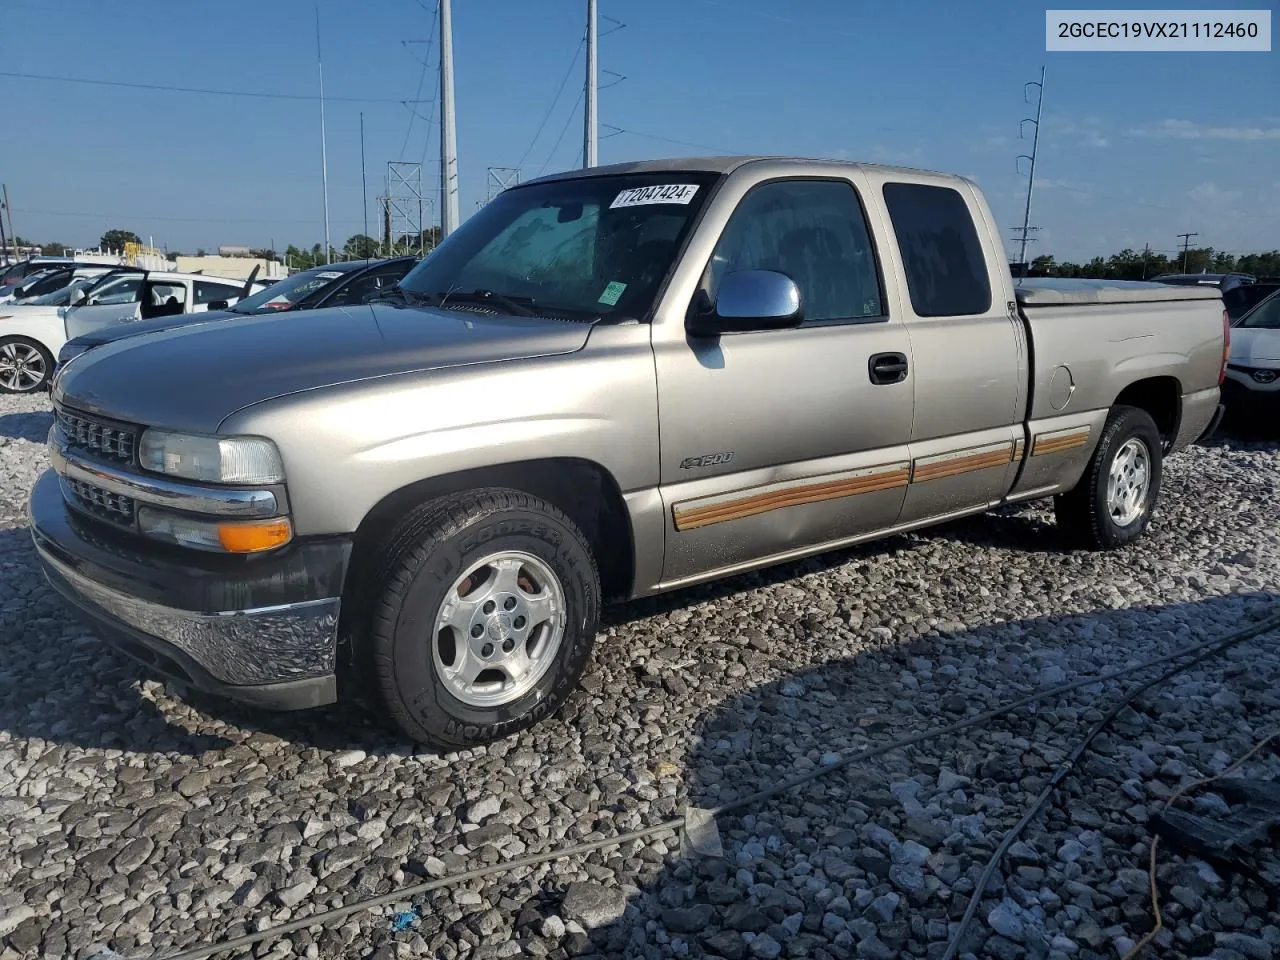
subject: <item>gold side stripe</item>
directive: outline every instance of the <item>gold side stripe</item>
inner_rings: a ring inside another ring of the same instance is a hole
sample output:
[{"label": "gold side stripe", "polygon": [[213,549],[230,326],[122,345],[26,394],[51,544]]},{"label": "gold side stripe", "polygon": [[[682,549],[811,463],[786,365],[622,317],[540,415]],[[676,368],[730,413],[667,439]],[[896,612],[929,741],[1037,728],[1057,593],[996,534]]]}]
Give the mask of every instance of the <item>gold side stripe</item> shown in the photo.
[{"label": "gold side stripe", "polygon": [[[877,470],[861,471],[856,475],[827,480],[802,482],[780,487],[776,485],[755,494],[725,494],[673,506],[672,510],[675,529],[685,531],[713,524],[746,518],[786,507],[804,505],[903,487],[911,483],[932,481],[1005,465],[1025,458],[1027,445],[1022,438],[1003,446],[975,453],[959,455],[955,452],[917,460],[912,464]],[[1030,456],[1053,454],[1085,446],[1092,430],[1087,427],[1039,435],[1033,439]]]},{"label": "gold side stripe", "polygon": [[907,486],[910,471],[904,467],[895,470],[837,480],[805,484],[694,508],[676,506],[672,512],[676,530],[687,530],[711,524],[744,518],[784,507],[808,504]]},{"label": "gold side stripe", "polygon": [[1090,435],[1090,428],[1037,436],[1034,440],[1031,456],[1036,456],[1052,454],[1086,445]]},{"label": "gold side stripe", "polygon": [[917,463],[912,472],[912,483],[948,477],[1009,464],[1012,458],[1012,446],[1007,446],[1003,449],[953,458],[921,465]]}]

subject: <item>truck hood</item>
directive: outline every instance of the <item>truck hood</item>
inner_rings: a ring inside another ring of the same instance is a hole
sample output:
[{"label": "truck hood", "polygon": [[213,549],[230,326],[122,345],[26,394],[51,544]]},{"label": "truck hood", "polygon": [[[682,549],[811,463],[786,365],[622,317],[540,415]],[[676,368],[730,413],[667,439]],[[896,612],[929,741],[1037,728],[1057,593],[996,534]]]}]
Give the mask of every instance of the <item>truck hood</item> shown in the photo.
[{"label": "truck hood", "polygon": [[379,305],[308,310],[305,322],[290,314],[247,317],[235,322],[198,323],[122,339],[89,351],[60,368],[53,383],[53,400],[118,420],[212,434],[225,417],[248,405],[302,391],[393,374],[572,353],[583,348],[591,325],[552,319],[480,316],[459,311]]},{"label": "truck hood", "polygon": [[199,313],[182,314],[175,316],[159,317],[146,320],[132,319],[112,323],[76,336],[72,341],[78,345],[95,346],[113,342],[128,337],[178,328],[194,324],[248,316],[230,311],[210,311]]},{"label": "truck hood", "polygon": [[1280,363],[1280,330],[1274,329],[1232,327],[1231,332],[1230,363],[1243,366],[1256,366]]}]

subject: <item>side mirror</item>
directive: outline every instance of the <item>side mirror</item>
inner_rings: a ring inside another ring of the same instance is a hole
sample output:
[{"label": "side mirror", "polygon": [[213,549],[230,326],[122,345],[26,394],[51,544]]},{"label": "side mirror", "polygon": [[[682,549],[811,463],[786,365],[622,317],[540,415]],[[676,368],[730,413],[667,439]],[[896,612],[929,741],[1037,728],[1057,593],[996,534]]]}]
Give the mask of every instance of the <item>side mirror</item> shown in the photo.
[{"label": "side mirror", "polygon": [[83,288],[78,288],[71,292],[70,301],[70,305],[75,306],[81,304],[88,298]]},{"label": "side mirror", "polygon": [[208,311],[216,311],[227,310],[229,307],[229,303],[226,299],[210,301],[207,305]]},{"label": "side mirror", "polygon": [[744,270],[726,274],[721,281],[715,302],[708,307],[694,312],[687,323],[688,332],[696,336],[716,336],[722,333],[791,328],[798,327],[804,318],[801,294],[796,282],[783,273],[769,270]]}]

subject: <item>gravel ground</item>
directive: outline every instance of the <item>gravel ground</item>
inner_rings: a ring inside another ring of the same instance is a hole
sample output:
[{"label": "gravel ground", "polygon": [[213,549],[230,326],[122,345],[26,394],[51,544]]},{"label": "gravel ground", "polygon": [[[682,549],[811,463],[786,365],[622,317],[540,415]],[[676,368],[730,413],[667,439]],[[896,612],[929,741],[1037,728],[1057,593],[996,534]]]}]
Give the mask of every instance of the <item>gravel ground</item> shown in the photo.
[{"label": "gravel ground", "polygon": [[[1142,546],[1107,556],[1063,551],[1044,506],[1026,507],[613,610],[585,688],[562,718],[487,749],[444,755],[417,750],[353,705],[301,715],[271,715],[171,693],[84,631],[38,576],[25,527],[25,493],[45,465],[46,399],[0,397],[0,816],[0,957],[144,957],[211,943],[428,878],[659,823],[690,803],[713,807],[854,749],[928,729],[1065,679],[1126,665],[1220,634],[1259,610],[1277,611],[1277,447],[1263,444],[1198,446],[1167,464],[1161,512]],[[939,956],[988,856],[1070,748],[1117,697],[1146,675],[1079,690],[963,733],[852,768],[718,822],[726,856],[681,859],[677,840],[657,838],[486,879],[255,947],[241,957],[721,956],[726,958]],[[1143,696],[1097,743],[993,878],[962,957],[1119,958],[1151,925],[1147,895],[1148,814],[1179,785],[1220,770],[1277,726],[1280,636],[1252,641]],[[1161,849],[1159,875],[1167,922],[1149,956],[1263,960],[1280,954],[1276,905],[1253,883]],[[1248,774],[1280,775],[1280,757],[1263,753]],[[1196,805],[1211,812],[1222,801],[1202,790]]]}]

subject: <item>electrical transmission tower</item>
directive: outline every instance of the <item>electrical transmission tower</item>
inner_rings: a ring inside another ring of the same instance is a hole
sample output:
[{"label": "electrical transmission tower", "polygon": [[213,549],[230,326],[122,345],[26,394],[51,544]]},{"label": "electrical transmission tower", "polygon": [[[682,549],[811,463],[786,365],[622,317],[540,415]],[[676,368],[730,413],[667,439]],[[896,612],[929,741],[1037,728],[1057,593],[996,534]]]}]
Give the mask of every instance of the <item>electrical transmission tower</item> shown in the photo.
[{"label": "electrical transmission tower", "polygon": [[416,244],[420,252],[425,252],[425,226],[422,208],[429,203],[422,190],[422,163],[389,161],[387,167],[384,221],[384,236],[388,236],[393,247],[402,242],[407,245]]},{"label": "electrical transmission tower", "polygon": [[520,182],[520,169],[516,167],[498,167],[490,166],[488,170],[487,189],[485,202],[491,200],[498,194]]},{"label": "electrical transmission tower", "polygon": [[1033,190],[1043,103],[1045,70],[1042,65],[1040,80],[1024,84],[1024,102],[1029,103],[1026,92],[1030,86],[1038,87],[1036,114],[1034,118],[1025,118],[1020,122],[1019,135],[1022,139],[1025,124],[1032,123],[1034,127],[1033,143],[1031,153],[1018,156],[1015,162],[1025,159],[1029,161],[1029,171],[1023,223],[1020,229],[1020,250],[1019,261],[1022,266],[1022,274],[1026,277],[1027,270],[1026,249],[1027,243],[1031,241],[1030,233],[1037,229],[1030,226],[1030,213]]}]

